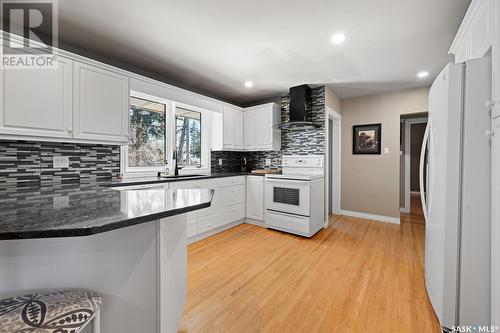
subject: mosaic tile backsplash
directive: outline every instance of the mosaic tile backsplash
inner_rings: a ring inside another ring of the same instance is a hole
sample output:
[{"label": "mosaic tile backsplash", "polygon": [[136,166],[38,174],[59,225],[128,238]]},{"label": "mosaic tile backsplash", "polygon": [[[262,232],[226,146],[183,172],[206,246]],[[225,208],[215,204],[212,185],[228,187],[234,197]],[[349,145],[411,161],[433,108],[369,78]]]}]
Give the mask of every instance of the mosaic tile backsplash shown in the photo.
[{"label": "mosaic tile backsplash", "polygon": [[[117,177],[120,172],[120,150],[118,146],[21,141],[0,140],[0,186],[17,185],[22,186],[56,185],[92,181],[107,180]],[[310,120],[321,126],[317,129],[287,130],[282,130],[282,150],[275,152],[243,152],[214,151],[211,155],[211,162],[212,172],[235,171],[240,171],[242,157],[246,157],[248,169],[274,169],[281,168],[282,154],[324,154],[325,140],[324,120],[325,112],[324,87],[319,87],[311,90],[311,99],[308,107]],[[289,97],[284,95],[281,99],[281,120],[286,122],[289,118]],[[69,156],[69,168],[53,168],[53,156]],[[266,158],[271,160],[271,166],[264,165]],[[223,158],[223,166],[218,165],[219,158]]]},{"label": "mosaic tile backsplash", "polygon": [[[282,155],[322,155],[325,151],[325,129],[324,125],[325,121],[325,91],[323,86],[311,90],[311,97],[308,107],[308,111],[309,120],[321,126],[316,129],[282,130],[281,135],[282,144],[281,151],[236,152],[224,151],[212,151],[211,166],[213,172],[221,172],[240,171],[241,159],[246,156],[247,161],[247,167],[249,170],[256,169],[276,169],[281,168],[282,160]],[[289,97],[284,95],[281,99],[281,121],[289,121]],[[266,167],[265,163],[266,158],[271,160],[271,165]],[[221,157],[223,161],[223,165],[219,167],[218,162]]]},{"label": "mosaic tile backsplash", "polygon": [[[0,186],[12,185],[23,186],[34,186],[50,184],[61,184],[112,179],[120,173],[120,148],[117,146],[76,144],[22,141],[0,141]],[[53,156],[69,156],[69,168],[53,168]]]}]

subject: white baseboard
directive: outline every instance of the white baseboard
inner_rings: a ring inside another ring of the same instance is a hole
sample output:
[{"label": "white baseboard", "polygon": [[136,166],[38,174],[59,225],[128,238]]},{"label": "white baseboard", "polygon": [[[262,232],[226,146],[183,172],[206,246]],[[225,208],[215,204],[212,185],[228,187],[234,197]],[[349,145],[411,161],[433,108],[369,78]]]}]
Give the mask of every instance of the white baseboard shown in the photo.
[{"label": "white baseboard", "polygon": [[405,207],[401,207],[400,210],[401,213],[404,213],[409,214],[410,213],[410,209]]},{"label": "white baseboard", "polygon": [[265,227],[265,222],[260,220],[250,219],[252,218],[247,218],[243,220],[245,221],[243,222],[254,225],[261,227]]},{"label": "white baseboard", "polygon": [[399,217],[395,217],[379,215],[360,212],[351,211],[347,210],[341,210],[341,215],[355,217],[372,220],[389,223],[396,224],[400,224],[400,219]]}]

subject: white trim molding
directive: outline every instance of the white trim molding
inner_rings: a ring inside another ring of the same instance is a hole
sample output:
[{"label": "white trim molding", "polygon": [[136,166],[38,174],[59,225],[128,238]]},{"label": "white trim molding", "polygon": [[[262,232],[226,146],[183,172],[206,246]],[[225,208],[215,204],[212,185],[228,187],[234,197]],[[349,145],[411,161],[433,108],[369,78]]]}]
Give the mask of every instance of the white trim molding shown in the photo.
[{"label": "white trim molding", "polygon": [[374,214],[345,210],[341,209],[341,215],[360,218],[365,219],[394,224],[400,224],[400,218],[398,217],[386,216]]},{"label": "white trim molding", "polygon": [[411,173],[410,175],[411,157],[411,125],[416,124],[429,122],[427,117],[420,117],[418,118],[410,118],[404,119],[405,132],[404,143],[404,150],[405,168],[404,173],[405,171],[405,202],[404,209],[404,213],[410,213],[410,203],[411,205],[410,198],[410,179]]},{"label": "white trim molding", "polygon": [[[325,127],[325,140],[326,150],[324,167],[325,175],[325,227],[329,226],[329,206],[331,200],[332,206],[332,214],[340,214],[341,210],[341,204],[340,200],[341,196],[341,122],[341,114],[327,106],[326,108]],[[334,181],[332,185],[332,197],[330,197],[330,182],[331,182],[329,170],[332,167],[332,176],[334,177]],[[330,147],[330,132],[333,131],[333,141],[334,147]],[[332,157],[333,163],[330,167],[330,154],[335,155]],[[330,128],[329,120],[333,120],[333,128]]]}]

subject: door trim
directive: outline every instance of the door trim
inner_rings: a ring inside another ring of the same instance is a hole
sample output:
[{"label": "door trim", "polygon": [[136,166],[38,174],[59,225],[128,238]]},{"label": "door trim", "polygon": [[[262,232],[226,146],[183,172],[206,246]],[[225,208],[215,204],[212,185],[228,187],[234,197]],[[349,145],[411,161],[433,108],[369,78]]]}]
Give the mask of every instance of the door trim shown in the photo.
[{"label": "door trim", "polygon": [[427,117],[421,117],[419,118],[414,118],[404,119],[405,129],[404,149],[405,171],[405,203],[404,207],[401,207],[400,211],[403,213],[410,213],[410,205],[411,207],[410,199],[411,195],[410,182],[410,168],[411,146],[410,142],[411,134],[411,125],[416,124],[425,123],[429,122]]}]

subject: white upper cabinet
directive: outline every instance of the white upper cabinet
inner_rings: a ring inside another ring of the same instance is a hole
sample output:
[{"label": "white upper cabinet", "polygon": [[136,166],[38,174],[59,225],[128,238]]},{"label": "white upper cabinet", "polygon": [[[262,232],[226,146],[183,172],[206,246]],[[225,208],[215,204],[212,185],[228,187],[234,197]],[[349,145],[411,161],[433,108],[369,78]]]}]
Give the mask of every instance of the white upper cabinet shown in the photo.
[{"label": "white upper cabinet", "polygon": [[57,60],[57,67],[53,69],[0,69],[0,99],[2,103],[0,113],[0,135],[66,138],[73,136],[73,108],[72,104],[73,70],[73,61],[58,55]]},{"label": "white upper cabinet", "polygon": [[489,0],[474,0],[471,4],[458,31],[450,49],[450,53],[455,55],[455,62],[458,63],[485,56],[488,52],[492,44],[492,40],[494,37],[493,30],[493,17],[492,2]]},{"label": "white upper cabinet", "polygon": [[248,108],[247,107],[244,111],[245,150],[249,151],[266,150],[281,150],[281,131],[275,127],[281,122],[281,112],[278,104],[274,103],[270,103]]},{"label": "white upper cabinet", "polygon": [[235,124],[234,143],[234,147],[237,149],[243,149],[244,147],[244,116],[242,112],[238,110],[235,114],[235,118],[234,122]]},{"label": "white upper cabinet", "polygon": [[223,148],[230,150],[243,150],[244,146],[243,121],[243,115],[241,111],[234,108],[226,107],[225,105],[223,113]]},{"label": "white upper cabinet", "polygon": [[127,76],[102,68],[78,62],[75,62],[74,69],[74,96],[75,126],[76,134],[79,138],[103,141],[110,141],[128,143],[128,135],[129,91]]}]

